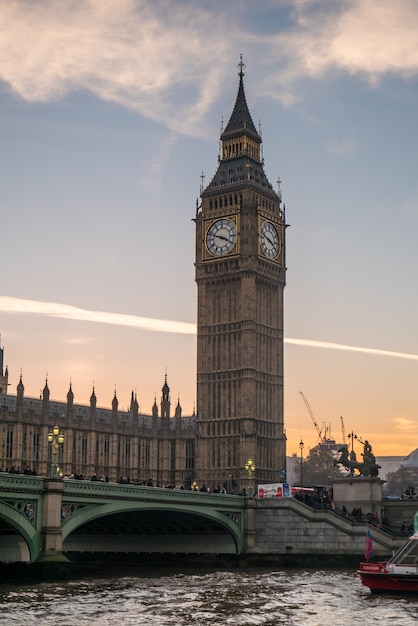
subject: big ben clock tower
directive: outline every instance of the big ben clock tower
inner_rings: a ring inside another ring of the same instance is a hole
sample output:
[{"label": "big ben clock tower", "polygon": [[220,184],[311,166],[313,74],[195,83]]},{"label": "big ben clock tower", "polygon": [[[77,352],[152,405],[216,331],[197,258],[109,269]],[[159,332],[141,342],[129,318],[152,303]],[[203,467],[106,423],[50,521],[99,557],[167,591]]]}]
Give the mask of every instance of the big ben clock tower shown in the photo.
[{"label": "big ben clock tower", "polygon": [[285,217],[280,195],[274,191],[264,172],[261,146],[262,140],[253,123],[246,100],[243,81],[243,64],[241,56],[237,98],[229,121],[221,135],[221,152],[218,168],[211,182],[201,193],[201,204],[196,215],[196,279],[198,290],[197,337],[197,430],[196,473],[198,481],[209,485],[236,484],[239,489],[250,486],[245,466],[250,458],[257,469],[253,475],[257,482],[278,482],[280,470],[285,469],[285,444],[283,406],[283,295],[285,283]]}]

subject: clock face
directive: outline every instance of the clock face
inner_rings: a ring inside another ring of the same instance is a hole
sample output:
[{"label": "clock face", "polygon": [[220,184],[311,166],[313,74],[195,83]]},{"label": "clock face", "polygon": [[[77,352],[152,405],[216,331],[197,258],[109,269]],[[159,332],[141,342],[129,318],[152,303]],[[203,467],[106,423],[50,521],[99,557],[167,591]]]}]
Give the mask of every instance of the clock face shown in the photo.
[{"label": "clock face", "polygon": [[206,245],[211,254],[218,256],[222,256],[227,254],[232,250],[236,243],[237,237],[236,225],[230,219],[221,219],[214,222],[209,228],[206,235]]},{"label": "clock face", "polygon": [[260,241],[261,249],[264,255],[270,259],[275,259],[279,255],[280,249],[280,238],[278,232],[276,228],[271,222],[265,221],[262,225],[260,231]]}]

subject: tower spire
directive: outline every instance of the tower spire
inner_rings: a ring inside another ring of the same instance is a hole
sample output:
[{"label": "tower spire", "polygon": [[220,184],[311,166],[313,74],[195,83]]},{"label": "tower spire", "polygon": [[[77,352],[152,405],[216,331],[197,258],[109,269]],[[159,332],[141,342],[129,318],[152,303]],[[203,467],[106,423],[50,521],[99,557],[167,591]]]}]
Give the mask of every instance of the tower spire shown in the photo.
[{"label": "tower spire", "polygon": [[243,68],[245,68],[246,67],[243,61],[243,56],[241,52],[240,57],[240,61],[237,66],[240,70],[238,75],[239,75],[241,79],[244,75]]},{"label": "tower spire", "polygon": [[243,78],[244,74],[243,69],[245,66],[242,60],[242,54],[241,56],[241,60],[238,66],[240,69],[238,90],[235,105],[228,123],[221,135],[222,142],[228,139],[232,139],[238,137],[244,133],[257,143],[261,143],[261,139],[252,120],[246,99],[244,88]]},{"label": "tower spire", "polygon": [[224,128],[222,123],[220,138],[220,153],[218,157],[218,169],[208,186],[201,191],[201,198],[217,195],[221,191],[223,195],[227,191],[241,191],[244,181],[250,181],[258,190],[262,189],[264,193],[268,194],[271,201],[277,202],[278,198],[264,171],[264,161],[262,147],[261,127],[258,131],[252,119],[245,95],[243,78],[245,65],[240,55],[239,70],[239,81],[237,94],[234,106],[228,122]]}]

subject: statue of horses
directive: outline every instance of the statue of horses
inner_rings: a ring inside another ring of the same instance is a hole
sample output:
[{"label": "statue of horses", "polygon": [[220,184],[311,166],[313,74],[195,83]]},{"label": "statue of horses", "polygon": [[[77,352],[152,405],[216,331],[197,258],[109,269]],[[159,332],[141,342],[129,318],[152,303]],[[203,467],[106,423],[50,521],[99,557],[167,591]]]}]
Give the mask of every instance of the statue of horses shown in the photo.
[{"label": "statue of horses", "polygon": [[337,451],[342,454],[339,459],[334,461],[334,465],[340,464],[350,471],[350,475],[353,476],[356,469],[359,473],[359,475],[377,477],[380,466],[375,463],[374,455],[371,460],[363,455],[364,462],[360,463],[353,459],[350,459],[349,456],[348,448],[344,446]]}]

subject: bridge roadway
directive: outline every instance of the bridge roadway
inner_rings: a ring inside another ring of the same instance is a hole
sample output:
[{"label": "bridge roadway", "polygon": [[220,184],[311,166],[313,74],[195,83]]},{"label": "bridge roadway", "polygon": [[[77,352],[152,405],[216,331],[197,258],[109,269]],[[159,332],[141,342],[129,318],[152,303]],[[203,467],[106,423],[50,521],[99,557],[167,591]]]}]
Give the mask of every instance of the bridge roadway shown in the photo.
[{"label": "bridge roadway", "polygon": [[87,481],[51,479],[23,475],[0,473],[0,562],[32,562],[81,553],[125,553],[240,554],[243,548],[245,499],[239,496],[200,493],[191,491]]},{"label": "bridge roadway", "polygon": [[[190,491],[86,481],[51,479],[40,477],[0,473],[0,563],[24,562],[28,563],[83,559],[110,553],[144,555],[145,560],[148,554],[235,555],[261,563],[274,559],[278,562],[289,562],[289,556],[303,563],[312,556],[329,558],[331,554],[343,560],[349,557],[364,555],[366,524],[354,523],[330,510],[315,510],[292,498],[277,498],[261,499],[219,494],[208,494]],[[370,527],[376,556],[388,556],[403,541],[376,528]]]}]

